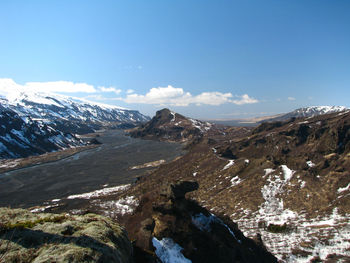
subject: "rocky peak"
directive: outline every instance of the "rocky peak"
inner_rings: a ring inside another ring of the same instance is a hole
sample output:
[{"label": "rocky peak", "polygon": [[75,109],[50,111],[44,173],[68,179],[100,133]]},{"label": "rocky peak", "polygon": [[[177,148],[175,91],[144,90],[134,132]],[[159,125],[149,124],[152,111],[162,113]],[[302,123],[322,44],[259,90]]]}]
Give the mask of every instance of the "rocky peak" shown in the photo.
[{"label": "rocky peak", "polygon": [[189,118],[183,116],[170,110],[165,108],[156,112],[156,115],[147,123],[137,128],[133,129],[129,131],[132,137],[139,137],[147,139],[151,139],[167,141],[185,142],[189,142],[201,137],[213,128],[212,124]]}]

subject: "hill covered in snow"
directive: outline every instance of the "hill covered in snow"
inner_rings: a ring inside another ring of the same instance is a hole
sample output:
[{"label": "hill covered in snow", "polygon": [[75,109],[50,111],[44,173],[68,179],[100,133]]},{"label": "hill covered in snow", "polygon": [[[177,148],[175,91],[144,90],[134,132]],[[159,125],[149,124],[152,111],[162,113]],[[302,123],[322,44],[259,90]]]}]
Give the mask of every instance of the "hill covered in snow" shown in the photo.
[{"label": "hill covered in snow", "polygon": [[148,121],[149,117],[143,115],[137,111],[125,109],[120,107],[97,103],[56,94],[45,93],[41,92],[27,91],[15,86],[9,86],[7,89],[3,86],[0,90],[0,158],[13,158],[24,157],[35,154],[40,154],[45,152],[83,145],[83,142],[74,135],[79,134],[89,133],[102,128],[126,128],[134,127],[140,123]]}]

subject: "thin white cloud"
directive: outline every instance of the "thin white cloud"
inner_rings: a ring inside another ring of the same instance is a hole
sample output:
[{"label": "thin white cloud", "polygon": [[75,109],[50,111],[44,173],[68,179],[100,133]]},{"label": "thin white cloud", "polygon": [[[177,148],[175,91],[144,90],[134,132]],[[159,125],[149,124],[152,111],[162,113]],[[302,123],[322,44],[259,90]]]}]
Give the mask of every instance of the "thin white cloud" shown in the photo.
[{"label": "thin white cloud", "polygon": [[103,92],[113,92],[118,95],[119,94],[120,94],[122,90],[121,89],[117,89],[114,87],[110,87],[106,88],[108,87],[99,86],[97,89]]},{"label": "thin white cloud", "polygon": [[286,98],[290,101],[295,101],[297,99],[293,97],[291,97]]},{"label": "thin white cloud", "polygon": [[241,98],[237,100],[232,100],[233,103],[237,105],[251,104],[259,102],[257,101],[259,100],[249,97],[248,94],[245,94],[239,97]]},{"label": "thin white cloud", "polygon": [[134,90],[133,89],[129,89],[125,92],[128,94],[134,93]]},{"label": "thin white cloud", "polygon": [[93,87],[95,86],[84,83],[76,83],[68,81],[53,81],[51,82],[28,82],[23,85],[26,90],[29,90],[43,92],[54,92],[71,93],[75,93],[79,92],[86,93],[95,93],[97,90]]},{"label": "thin white cloud", "polygon": [[204,92],[198,95],[193,98],[195,103],[198,105],[204,104],[209,105],[215,105],[215,106],[230,102],[231,102],[230,99],[232,96],[232,94],[230,93],[210,92]]},{"label": "thin white cloud", "polygon": [[250,97],[246,94],[239,96],[235,96],[240,98],[232,101],[233,96],[231,93],[211,92],[204,92],[198,95],[194,96],[190,93],[185,91],[181,88],[175,88],[170,85],[166,87],[151,88],[149,92],[144,95],[136,94],[128,94],[126,97],[121,99],[127,103],[144,104],[166,105],[175,106],[188,106],[189,104],[204,105],[213,105],[218,106],[227,103],[233,103],[238,105],[249,104],[258,102],[258,100]]}]

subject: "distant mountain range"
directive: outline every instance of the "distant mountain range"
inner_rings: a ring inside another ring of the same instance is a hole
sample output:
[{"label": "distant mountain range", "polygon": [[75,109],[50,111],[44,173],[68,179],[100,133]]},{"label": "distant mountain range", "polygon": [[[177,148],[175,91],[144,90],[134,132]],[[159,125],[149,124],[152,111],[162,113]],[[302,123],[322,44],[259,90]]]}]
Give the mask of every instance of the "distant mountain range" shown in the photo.
[{"label": "distant mountain range", "polygon": [[233,126],[256,126],[264,122],[285,121],[292,118],[312,117],[327,114],[349,110],[348,108],[341,106],[311,106],[309,107],[305,107],[297,109],[291,112],[273,115],[274,116],[265,116],[252,118],[242,119],[219,119],[209,120],[210,122],[222,125]]},{"label": "distant mountain range", "polygon": [[74,98],[53,94],[33,92],[28,92],[21,90],[11,90],[7,92],[0,91],[0,158],[13,158],[24,157],[35,154],[40,154],[45,152],[83,145],[83,142],[74,135],[79,134],[83,134],[93,132],[104,127],[115,128],[127,128],[134,127],[140,123],[148,121],[150,118],[134,110],[129,110],[115,106],[106,105]]},{"label": "distant mountain range", "polygon": [[340,112],[347,110],[349,110],[348,108],[341,106],[309,106],[311,107],[306,107],[300,108],[288,113],[282,114],[269,118],[259,121],[259,123],[269,121],[267,122],[278,121],[284,121],[292,118],[313,117],[321,115],[333,113]]}]

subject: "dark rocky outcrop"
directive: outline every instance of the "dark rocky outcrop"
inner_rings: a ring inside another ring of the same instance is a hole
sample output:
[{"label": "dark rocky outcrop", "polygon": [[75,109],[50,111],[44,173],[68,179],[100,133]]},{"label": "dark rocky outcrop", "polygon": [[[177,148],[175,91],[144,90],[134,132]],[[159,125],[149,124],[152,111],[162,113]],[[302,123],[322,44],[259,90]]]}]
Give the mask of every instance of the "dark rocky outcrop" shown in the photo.
[{"label": "dark rocky outcrop", "polygon": [[[234,223],[228,218],[215,216],[192,200],[185,198],[185,194],[198,188],[198,183],[191,181],[182,181],[171,185],[158,196],[144,195],[136,212],[128,221],[126,225],[130,235],[135,241],[135,250],[138,254],[136,258],[143,259],[137,262],[156,262],[152,252],[155,249],[151,241],[155,238],[159,240],[170,238],[183,248],[182,254],[193,262],[277,262],[276,258],[266,251],[262,243],[258,244],[252,240],[247,238],[242,234]],[[139,223],[135,228],[135,222]]]},{"label": "dark rocky outcrop", "polygon": [[135,129],[129,130],[129,134],[133,137],[139,138],[161,140],[166,141],[187,142],[192,141],[200,137],[202,137],[205,132],[211,129],[212,125],[208,123],[192,119],[187,118],[177,113],[172,112],[168,109],[163,109],[156,112],[156,114],[150,121]]}]

